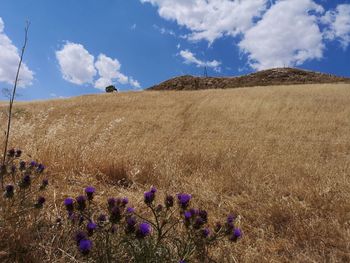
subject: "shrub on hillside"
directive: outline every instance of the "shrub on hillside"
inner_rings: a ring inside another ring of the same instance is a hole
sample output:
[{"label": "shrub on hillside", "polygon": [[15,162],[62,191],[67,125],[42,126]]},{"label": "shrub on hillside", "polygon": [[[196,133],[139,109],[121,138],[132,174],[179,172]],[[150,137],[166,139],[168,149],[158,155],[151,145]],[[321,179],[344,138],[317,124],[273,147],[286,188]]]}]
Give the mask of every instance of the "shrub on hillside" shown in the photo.
[{"label": "shrub on hillside", "polygon": [[107,86],[105,89],[105,90],[107,93],[118,92],[117,88],[113,85],[109,85],[111,86]]}]

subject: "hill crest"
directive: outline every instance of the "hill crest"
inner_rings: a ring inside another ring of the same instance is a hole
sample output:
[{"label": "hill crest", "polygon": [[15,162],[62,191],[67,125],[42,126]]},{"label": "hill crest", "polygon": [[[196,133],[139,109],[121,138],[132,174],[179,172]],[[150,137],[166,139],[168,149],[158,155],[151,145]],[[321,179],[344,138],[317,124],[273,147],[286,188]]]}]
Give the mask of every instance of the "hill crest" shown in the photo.
[{"label": "hill crest", "polygon": [[306,84],[329,83],[346,82],[350,82],[350,78],[340,77],[334,75],[311,71],[294,68],[275,68],[257,72],[242,76],[232,77],[199,77],[188,75],[181,76],[173,78],[151,87],[147,90],[189,90],[212,89],[221,89],[258,86],[281,85]]}]

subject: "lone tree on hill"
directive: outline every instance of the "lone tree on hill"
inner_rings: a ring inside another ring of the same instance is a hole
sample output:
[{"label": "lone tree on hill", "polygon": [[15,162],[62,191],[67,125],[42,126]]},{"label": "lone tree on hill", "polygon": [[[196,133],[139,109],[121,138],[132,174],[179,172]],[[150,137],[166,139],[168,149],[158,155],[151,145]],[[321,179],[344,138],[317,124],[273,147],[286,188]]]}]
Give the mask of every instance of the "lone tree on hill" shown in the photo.
[{"label": "lone tree on hill", "polygon": [[105,89],[105,90],[107,93],[118,92],[117,88],[113,85],[109,85],[111,86],[107,86]]}]

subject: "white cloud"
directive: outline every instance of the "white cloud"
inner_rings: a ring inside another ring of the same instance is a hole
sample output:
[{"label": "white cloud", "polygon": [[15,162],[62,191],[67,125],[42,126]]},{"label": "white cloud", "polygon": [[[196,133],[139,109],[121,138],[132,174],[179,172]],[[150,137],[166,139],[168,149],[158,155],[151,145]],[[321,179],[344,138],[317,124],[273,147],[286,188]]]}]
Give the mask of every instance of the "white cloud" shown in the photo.
[{"label": "white cloud", "polygon": [[203,61],[195,57],[195,54],[188,50],[181,50],[179,54],[184,59],[184,63],[187,64],[194,64],[198,67],[207,67],[214,68],[215,71],[220,71],[219,67],[221,64],[221,62],[215,60],[211,61]]},{"label": "white cloud", "polygon": [[322,22],[329,25],[329,28],[325,32],[325,38],[331,40],[338,39],[345,50],[350,42],[350,4],[341,4],[343,5],[338,5],[335,11],[327,11],[325,15],[322,19]]},{"label": "white cloud", "polygon": [[117,59],[112,59],[101,53],[98,57],[97,62],[96,60],[95,65],[98,71],[100,77],[99,78],[95,83],[95,87],[103,89],[107,86],[112,84],[113,79],[117,78],[121,65]]},{"label": "white cloud", "polygon": [[253,27],[246,32],[243,39],[239,44],[242,51],[248,54],[249,62],[252,68],[259,70],[269,68],[285,66],[301,65],[307,60],[314,59],[318,59],[322,58],[324,49],[323,38],[317,23],[317,17],[309,12],[312,11],[319,13],[323,13],[323,8],[310,0],[286,0],[278,2],[274,5],[266,12],[261,20]]},{"label": "white cloud", "polygon": [[69,42],[67,42],[61,50],[56,51],[56,57],[59,63],[62,75],[64,79],[72,83],[79,85],[90,83],[93,83],[93,79],[96,74],[96,70],[94,64],[94,56],[89,53],[84,47],[83,45]]},{"label": "white cloud", "polygon": [[147,2],[158,7],[158,14],[165,19],[176,21],[179,25],[184,26],[193,32],[186,37],[191,40],[206,40],[211,43],[224,35],[228,35],[235,36],[245,31],[253,25],[253,19],[256,17],[260,17],[262,12],[266,9],[268,0],[247,0],[243,1],[221,0],[144,0],[139,0],[143,3]]},{"label": "white cloud", "polygon": [[100,78],[96,80],[95,85],[96,88],[103,89],[107,86],[112,84],[116,81],[121,84],[129,84],[133,87],[141,88],[139,82],[135,80],[131,77],[129,77],[120,72],[121,66],[120,62],[116,59],[113,59],[103,54],[100,54],[95,64],[96,67],[98,71],[99,77]]},{"label": "white cloud", "polygon": [[[4,32],[4,27],[5,29],[4,22],[0,16],[0,82],[4,82],[9,84],[13,84],[16,76],[18,65],[20,59],[19,52],[16,46],[14,46],[12,42],[9,38]],[[23,87],[31,85],[34,77],[34,72],[30,70],[26,64],[22,63],[20,71],[18,86]]]},{"label": "white cloud", "polygon": [[[338,40],[344,49],[348,47],[350,40],[350,4],[339,4],[335,10],[326,10],[314,0],[176,0],[139,0],[143,3],[150,3],[156,7],[160,16],[166,20],[173,21],[186,28],[191,32],[184,37],[190,40],[205,40],[211,44],[217,39],[227,36],[238,37],[238,45],[241,51],[248,55],[248,65],[257,70],[273,67],[302,65],[305,61],[316,59],[322,59],[327,42],[325,40]],[[326,30],[321,31],[322,23]],[[187,54],[194,63],[196,61]]]},{"label": "white cloud", "polygon": [[130,76],[129,81],[131,86],[138,89],[142,87],[141,86],[140,83],[136,80],[135,80],[131,77]]},{"label": "white cloud", "polygon": [[95,88],[103,89],[107,86],[117,82],[121,84],[129,84],[133,87],[140,87],[140,83],[130,77],[127,76],[120,72],[121,66],[120,62],[116,59],[112,59],[104,54],[99,55],[96,61],[94,56],[89,53],[84,47],[83,45],[75,43],[67,42],[61,50],[56,51],[56,56],[59,63],[62,75],[65,80],[78,85],[89,84],[94,84]]}]

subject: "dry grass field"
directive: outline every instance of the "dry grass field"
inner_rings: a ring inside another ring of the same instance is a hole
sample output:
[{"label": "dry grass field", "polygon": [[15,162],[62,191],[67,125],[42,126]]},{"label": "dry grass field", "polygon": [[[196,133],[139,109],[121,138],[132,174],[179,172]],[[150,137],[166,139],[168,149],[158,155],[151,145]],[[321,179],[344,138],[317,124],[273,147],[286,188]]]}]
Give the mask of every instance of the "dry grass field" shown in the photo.
[{"label": "dry grass field", "polygon": [[[161,92],[154,91],[82,96],[68,99],[20,103],[15,104],[11,146],[20,148],[43,162],[48,168],[52,187],[49,193],[50,212],[54,216],[60,212],[62,200],[69,195],[73,195],[87,185],[94,185],[102,202],[108,196],[121,194],[129,196],[132,203],[142,203],[141,194],[153,184],[163,193],[189,192],[193,194],[193,202],[197,205],[208,209],[210,221],[222,218],[231,211],[242,216],[243,239],[235,244],[225,243],[214,252],[219,262],[350,262],[350,84],[322,84],[249,88],[226,90],[176,91]],[[6,126],[3,103],[0,108],[2,129]]]}]

